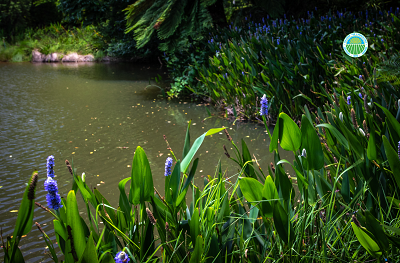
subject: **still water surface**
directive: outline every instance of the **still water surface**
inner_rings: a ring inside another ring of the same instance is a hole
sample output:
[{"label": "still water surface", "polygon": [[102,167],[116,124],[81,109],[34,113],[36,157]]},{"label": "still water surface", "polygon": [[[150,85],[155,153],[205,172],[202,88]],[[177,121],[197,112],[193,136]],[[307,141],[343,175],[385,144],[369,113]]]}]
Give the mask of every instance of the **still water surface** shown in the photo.
[{"label": "still water surface", "polygon": [[[39,181],[36,193],[36,201],[47,206],[43,183],[46,178],[46,159],[50,154],[55,156],[55,173],[61,197],[66,197],[72,186],[72,179],[64,163],[66,159],[73,162],[78,174],[86,173],[86,182],[91,187],[97,187],[113,206],[117,207],[119,195],[118,181],[130,176],[132,159],[137,146],[143,146],[150,163],[155,187],[163,194],[164,184],[164,162],[169,153],[162,135],[166,135],[171,147],[178,158],[182,156],[182,149],[188,121],[192,119],[191,134],[192,142],[209,129],[225,126],[238,146],[242,137],[245,139],[251,153],[255,155],[265,172],[274,155],[268,152],[269,138],[260,124],[250,123],[233,123],[216,115],[203,121],[208,115],[205,106],[197,102],[169,101],[161,98],[159,89],[155,87],[144,88],[149,84],[149,79],[165,72],[157,66],[144,66],[128,64],[114,64],[80,63],[62,64],[0,63],[0,224],[4,237],[12,234],[23,192],[33,169],[39,169]],[[234,157],[234,152],[230,148],[225,134],[217,134],[211,137],[207,137],[198,152],[199,164],[194,182],[203,187],[203,176],[213,175],[220,158],[228,177],[234,176],[238,171],[238,166],[224,155],[223,145],[227,145],[229,153]],[[29,234],[21,240],[21,250],[27,262],[50,262],[49,257],[44,254],[46,245],[35,225]],[[52,217],[40,208],[35,208],[34,221],[40,223],[44,231],[55,241]],[[290,159],[291,155],[280,151],[282,158]],[[81,200],[77,200],[83,214],[85,209]],[[0,249],[0,260],[5,255]]]}]

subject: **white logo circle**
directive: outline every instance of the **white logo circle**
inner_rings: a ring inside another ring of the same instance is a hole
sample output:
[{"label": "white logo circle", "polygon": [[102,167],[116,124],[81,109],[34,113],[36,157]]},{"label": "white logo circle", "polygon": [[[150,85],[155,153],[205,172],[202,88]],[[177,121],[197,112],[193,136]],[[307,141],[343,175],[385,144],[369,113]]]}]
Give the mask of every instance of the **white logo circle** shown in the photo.
[{"label": "white logo circle", "polygon": [[359,33],[352,33],[348,35],[347,35],[344,41],[343,42],[343,48],[347,55],[354,58],[360,57],[365,54],[368,48],[368,44],[367,40],[364,35],[363,35]]}]

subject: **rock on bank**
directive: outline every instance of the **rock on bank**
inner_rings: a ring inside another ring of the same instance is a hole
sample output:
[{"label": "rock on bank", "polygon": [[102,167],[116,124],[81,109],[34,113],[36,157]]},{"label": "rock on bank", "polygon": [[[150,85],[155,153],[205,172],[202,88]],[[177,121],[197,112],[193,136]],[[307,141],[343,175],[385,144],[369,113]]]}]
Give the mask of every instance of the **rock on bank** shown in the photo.
[{"label": "rock on bank", "polygon": [[66,55],[59,53],[53,53],[46,55],[41,53],[37,50],[33,50],[32,53],[32,62],[92,62],[95,60],[93,55],[90,54],[86,55],[78,55],[77,53],[73,53]]}]

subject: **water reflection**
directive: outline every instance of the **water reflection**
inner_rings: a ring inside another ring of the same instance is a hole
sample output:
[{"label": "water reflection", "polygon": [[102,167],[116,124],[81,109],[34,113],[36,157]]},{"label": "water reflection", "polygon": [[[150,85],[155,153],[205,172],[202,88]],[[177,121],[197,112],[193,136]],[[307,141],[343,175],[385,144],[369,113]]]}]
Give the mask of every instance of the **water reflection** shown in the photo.
[{"label": "water reflection", "polygon": [[[150,162],[155,186],[163,195],[164,183],[164,163],[169,154],[163,136],[165,134],[177,158],[181,158],[185,134],[188,121],[192,120],[191,134],[192,142],[209,129],[223,126],[228,127],[231,136],[238,146],[243,138],[265,172],[274,155],[268,151],[269,139],[262,126],[254,123],[237,124],[215,117],[203,121],[208,115],[204,107],[195,102],[168,101],[160,98],[158,88],[153,87],[145,88],[149,83],[149,78],[164,74],[164,69],[159,70],[158,66],[141,66],[129,64],[69,63],[57,63],[41,64],[21,63],[15,64],[1,63],[0,68],[0,151],[1,155],[0,170],[0,203],[1,225],[4,237],[12,234],[17,215],[13,210],[18,210],[25,184],[34,168],[39,170],[39,179],[36,201],[46,205],[43,183],[46,178],[46,158],[50,155],[55,155],[55,172],[61,197],[66,197],[72,185],[72,179],[64,163],[65,159],[72,160],[78,174],[86,172],[86,181],[91,188],[97,187],[113,206],[118,205],[118,181],[130,176],[132,160],[136,147],[140,145],[144,148]],[[213,175],[220,159],[227,176],[237,175],[239,167],[224,155],[223,145],[226,145],[230,154],[235,155],[224,133],[220,133],[206,138],[197,155],[200,159],[197,174],[193,181],[197,184],[203,186],[203,176]],[[27,262],[49,261],[48,257],[43,254],[45,245],[40,233],[34,227],[32,232],[21,240],[21,249]],[[40,208],[36,208],[34,221],[39,222],[47,234],[54,240],[52,218]],[[285,156],[283,151],[280,157],[290,159],[292,154]],[[79,207],[84,211],[83,203],[79,199]]]}]

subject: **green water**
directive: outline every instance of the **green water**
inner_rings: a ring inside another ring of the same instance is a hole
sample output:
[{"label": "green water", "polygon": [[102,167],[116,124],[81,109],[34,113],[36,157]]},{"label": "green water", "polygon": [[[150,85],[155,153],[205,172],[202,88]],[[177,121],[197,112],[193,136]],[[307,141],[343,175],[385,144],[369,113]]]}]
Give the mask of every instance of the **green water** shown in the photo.
[{"label": "green water", "polygon": [[[65,64],[0,63],[0,150],[1,154],[0,173],[0,225],[3,231],[3,237],[12,234],[25,184],[34,169],[39,170],[39,180],[35,201],[47,206],[43,184],[46,177],[46,159],[50,154],[55,156],[55,174],[61,196],[65,198],[72,185],[72,179],[64,163],[66,159],[73,162],[78,174],[86,173],[86,182],[91,187],[97,187],[113,206],[117,207],[119,195],[118,181],[130,176],[132,159],[137,146],[143,147],[150,162],[155,186],[163,195],[164,183],[164,164],[169,152],[163,138],[164,134],[177,157],[181,158],[184,139],[188,121],[192,120],[191,135],[192,141],[209,129],[225,126],[238,146],[242,137],[256,158],[265,172],[273,156],[268,150],[269,138],[262,125],[254,123],[237,123],[233,126],[231,121],[223,119],[209,107],[214,116],[203,121],[208,115],[204,105],[197,102],[170,101],[162,98],[159,89],[155,87],[145,88],[149,83],[149,79],[161,74],[165,80],[164,69],[159,70],[159,65],[147,66],[124,64],[73,63]],[[203,187],[203,176],[214,174],[219,158],[228,178],[237,175],[239,167],[224,155],[223,145],[227,145],[230,155],[235,156],[224,133],[220,133],[206,138],[197,155],[200,159],[194,183]],[[20,241],[21,249],[27,262],[51,262],[44,253],[45,243],[41,238],[41,234],[34,226],[31,232]],[[52,217],[40,208],[35,208],[34,221],[41,224],[45,232],[55,241]],[[281,151],[281,157],[291,159],[292,154]],[[84,213],[83,201],[79,200],[79,208]],[[1,249],[0,258],[4,255]]]}]

